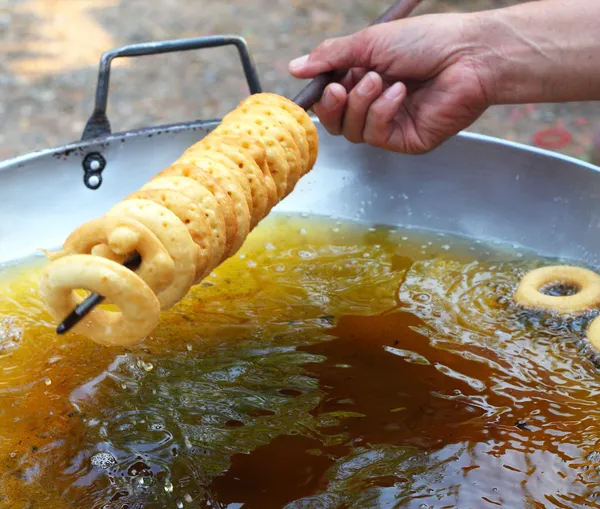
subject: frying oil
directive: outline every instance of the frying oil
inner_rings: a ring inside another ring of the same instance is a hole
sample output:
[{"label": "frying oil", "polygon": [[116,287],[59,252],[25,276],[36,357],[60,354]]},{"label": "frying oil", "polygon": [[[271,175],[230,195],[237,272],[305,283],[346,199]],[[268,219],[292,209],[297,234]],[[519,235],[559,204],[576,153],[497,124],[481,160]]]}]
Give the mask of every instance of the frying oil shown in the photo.
[{"label": "frying oil", "polygon": [[162,316],[160,326],[142,345],[132,348],[105,348],[72,333],[60,338],[37,297],[36,278],[44,261],[13,267],[0,274],[0,507],[131,508],[195,507],[261,509],[412,507],[426,508],[507,507],[600,507],[597,499],[600,464],[600,375],[582,346],[586,320],[565,320],[523,312],[512,305],[511,296],[521,276],[531,268],[556,262],[513,249],[434,233],[309,217],[272,216],[251,234],[242,251],[222,265],[180,303]]}]

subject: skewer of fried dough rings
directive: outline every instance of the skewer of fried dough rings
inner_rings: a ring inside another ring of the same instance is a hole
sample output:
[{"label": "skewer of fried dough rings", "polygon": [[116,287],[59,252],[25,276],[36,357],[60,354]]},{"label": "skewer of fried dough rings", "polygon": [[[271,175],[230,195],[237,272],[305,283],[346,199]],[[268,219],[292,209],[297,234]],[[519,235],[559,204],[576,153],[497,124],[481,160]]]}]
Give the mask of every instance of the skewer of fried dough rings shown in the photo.
[{"label": "skewer of fried dough rings", "polygon": [[[126,346],[140,343],[156,328],[161,312],[174,306],[219,265],[238,251],[248,235],[271,210],[294,189],[299,179],[313,168],[318,155],[318,137],[316,127],[306,111],[288,99],[272,93],[261,93],[249,96],[224,118],[217,128],[200,141],[187,149],[174,163],[159,173],[141,188],[110,209],[104,216],[85,223],[72,232],[59,252],[45,252],[51,262],[42,270],[39,280],[39,293],[53,319],[61,320],[84,298],[76,292],[82,289],[105,296],[105,303],[116,305],[119,311],[96,308],[72,329],[100,344]],[[136,251],[141,256],[141,263],[135,273],[121,264]]]},{"label": "skewer of fried dough rings", "polygon": [[[575,316],[587,314],[600,307],[600,275],[588,269],[573,266],[560,265],[537,268],[527,273],[521,280],[513,297],[514,302],[518,305],[525,308],[542,311],[546,311],[563,316]],[[586,334],[587,338],[591,345],[596,351],[600,352],[600,315],[589,324]],[[557,296],[545,294],[543,289],[560,284],[575,288],[576,292],[571,295]]]}]

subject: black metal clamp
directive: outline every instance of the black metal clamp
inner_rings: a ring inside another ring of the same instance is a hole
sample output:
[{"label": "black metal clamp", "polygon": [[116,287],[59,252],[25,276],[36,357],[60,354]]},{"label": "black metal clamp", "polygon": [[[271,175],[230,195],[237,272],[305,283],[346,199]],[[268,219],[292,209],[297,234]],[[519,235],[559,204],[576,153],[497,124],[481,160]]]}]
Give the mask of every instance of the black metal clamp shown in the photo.
[{"label": "black metal clamp", "polygon": [[[250,94],[260,93],[262,89],[257,72],[245,40],[238,36],[210,36],[186,39],[136,44],[114,49],[104,53],[101,58],[99,69],[94,109],[84,129],[81,139],[82,141],[104,137],[111,134],[111,127],[107,114],[108,99],[111,64],[114,58],[143,56],[233,45],[237,48],[249,89]],[[94,190],[99,188],[102,182],[102,172],[106,165],[106,159],[98,152],[87,153],[82,163],[84,174],[84,184],[90,189]]]}]

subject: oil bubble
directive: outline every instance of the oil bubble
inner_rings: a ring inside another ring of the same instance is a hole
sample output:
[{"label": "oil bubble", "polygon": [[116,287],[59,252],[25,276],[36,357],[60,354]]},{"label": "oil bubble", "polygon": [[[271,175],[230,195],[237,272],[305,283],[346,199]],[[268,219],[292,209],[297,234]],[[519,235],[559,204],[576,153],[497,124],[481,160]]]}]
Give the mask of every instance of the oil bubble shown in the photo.
[{"label": "oil bubble", "polygon": [[99,452],[92,456],[90,461],[93,467],[102,470],[106,470],[116,464],[117,462],[113,455],[107,452]]}]

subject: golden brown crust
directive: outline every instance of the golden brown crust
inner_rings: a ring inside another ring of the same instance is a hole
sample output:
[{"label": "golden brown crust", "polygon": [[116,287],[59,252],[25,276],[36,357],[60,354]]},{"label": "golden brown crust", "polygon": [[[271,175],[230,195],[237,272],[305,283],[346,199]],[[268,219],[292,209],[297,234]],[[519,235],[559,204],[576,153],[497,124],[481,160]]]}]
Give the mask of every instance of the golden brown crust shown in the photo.
[{"label": "golden brown crust", "polygon": [[120,312],[110,312],[100,308],[95,309],[76,326],[73,331],[82,333],[98,343],[109,346],[123,346],[137,344],[156,327],[160,314],[160,307],[158,299],[150,287],[135,274],[125,267],[111,260],[86,254],[75,254],[63,257],[55,261],[42,271],[39,281],[40,296],[47,305],[52,316],[57,320],[63,320],[82,299],[73,290],[82,287],[103,295],[118,306]]},{"label": "golden brown crust", "polygon": [[224,256],[225,258],[232,252],[234,243],[236,242],[238,228],[235,210],[234,209],[233,200],[212,175],[196,165],[177,162],[161,172],[156,176],[181,176],[188,177],[205,186],[213,195],[218,202],[225,220],[226,236],[226,250]]},{"label": "golden brown crust", "polygon": [[257,97],[258,93],[244,100],[238,109],[243,113],[248,112],[260,112],[268,117],[272,117],[282,124],[282,125],[292,136],[296,145],[299,149],[302,161],[301,168],[301,175],[305,174],[309,165],[310,157],[310,150],[305,131],[301,124],[287,111],[281,107],[279,103],[271,99],[266,100],[262,97]]},{"label": "golden brown crust", "polygon": [[313,168],[318,156],[318,133],[315,125],[308,113],[292,101],[285,97],[271,93],[260,93],[251,96],[253,102],[260,102],[264,104],[275,104],[294,117],[297,122],[304,128],[306,138],[309,148],[309,159],[306,173]]},{"label": "golden brown crust", "polygon": [[237,222],[237,233],[232,246],[231,251],[227,254],[230,256],[239,250],[246,238],[250,230],[250,212],[245,192],[239,182],[238,178],[231,173],[226,166],[214,158],[199,152],[186,155],[181,161],[193,164],[211,175],[232,200],[235,215]]},{"label": "golden brown crust", "polygon": [[172,189],[181,193],[196,203],[205,217],[209,228],[212,241],[212,255],[209,262],[210,270],[214,269],[223,260],[226,248],[226,224],[220,207],[216,199],[208,189],[191,178],[182,176],[165,176],[155,178],[151,180],[141,188],[141,190],[152,189]]},{"label": "golden brown crust", "polygon": [[267,146],[274,143],[279,145],[283,148],[288,166],[288,170],[286,183],[285,197],[293,190],[303,172],[302,159],[301,154],[292,136],[274,116],[268,116],[260,111],[260,107],[256,107],[256,111],[249,108],[246,114],[239,110],[235,110],[223,119],[224,123],[241,119],[245,122],[254,123],[258,128],[260,134]]},{"label": "golden brown crust", "polygon": [[143,199],[151,201],[173,212],[177,217],[185,226],[193,241],[197,245],[196,254],[197,257],[194,281],[203,279],[211,270],[210,263],[212,256],[213,241],[210,228],[206,219],[199,206],[186,196],[172,189],[143,189],[135,192],[125,198],[125,200],[136,199]]},{"label": "golden brown crust", "polygon": [[252,199],[253,208],[252,208],[250,229],[252,230],[266,214],[268,202],[267,190],[263,174],[257,163],[236,146],[225,142],[217,135],[207,137],[200,142],[200,149],[204,149],[212,152],[218,152],[231,160],[236,165],[240,172],[244,173],[248,182]]},{"label": "golden brown crust", "polygon": [[284,149],[281,146],[272,136],[267,136],[264,130],[262,130],[254,123],[249,121],[237,119],[226,123],[222,123],[214,132],[234,136],[241,134],[249,135],[261,140],[265,146],[268,164],[269,172],[275,184],[277,191],[277,202],[284,198],[286,195],[289,166]]}]

